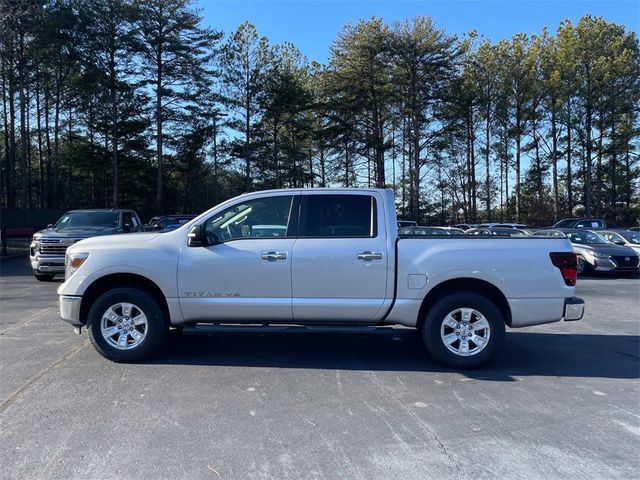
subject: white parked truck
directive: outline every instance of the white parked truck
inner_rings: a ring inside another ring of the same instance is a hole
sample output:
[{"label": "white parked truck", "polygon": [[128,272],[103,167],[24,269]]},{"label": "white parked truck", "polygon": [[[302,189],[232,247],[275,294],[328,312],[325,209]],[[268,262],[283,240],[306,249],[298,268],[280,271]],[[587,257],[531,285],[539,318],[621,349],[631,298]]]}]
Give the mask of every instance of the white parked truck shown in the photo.
[{"label": "white parked truck", "polygon": [[128,234],[87,239],[70,246],[66,255],[66,281],[58,288],[60,316],[79,331],[86,325],[93,345],[107,359],[122,362],[138,361],[158,352],[173,326],[191,332],[213,332],[228,329],[275,329],[300,328],[343,331],[397,325],[416,327],[433,359],[455,368],[474,368],[491,360],[503,344],[506,326],[513,328],[582,318],[585,303],[574,295],[577,261],[567,238],[444,236],[399,237],[393,192],[380,189],[288,189],[248,193],[221,203],[173,232]]}]

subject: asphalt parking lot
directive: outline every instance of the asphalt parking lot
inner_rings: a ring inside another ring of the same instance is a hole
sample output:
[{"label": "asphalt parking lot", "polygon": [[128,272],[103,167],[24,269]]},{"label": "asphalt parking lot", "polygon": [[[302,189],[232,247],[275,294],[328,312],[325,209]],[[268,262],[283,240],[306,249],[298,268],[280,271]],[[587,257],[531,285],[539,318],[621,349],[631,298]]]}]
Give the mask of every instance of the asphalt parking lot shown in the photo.
[{"label": "asphalt parking lot", "polygon": [[206,337],[173,335],[171,346],[155,361],[134,365],[113,364],[100,357],[90,345],[86,333],[78,336],[57,317],[55,291],[59,283],[40,283],[31,277],[25,257],[0,260],[0,478],[5,479],[444,479],[594,479],[637,478],[640,462],[640,278],[601,277],[581,279],[576,293],[588,302],[584,320],[509,331],[505,351],[493,366],[479,371],[462,373],[440,368],[424,353],[412,330],[399,329],[380,334],[229,334]]}]

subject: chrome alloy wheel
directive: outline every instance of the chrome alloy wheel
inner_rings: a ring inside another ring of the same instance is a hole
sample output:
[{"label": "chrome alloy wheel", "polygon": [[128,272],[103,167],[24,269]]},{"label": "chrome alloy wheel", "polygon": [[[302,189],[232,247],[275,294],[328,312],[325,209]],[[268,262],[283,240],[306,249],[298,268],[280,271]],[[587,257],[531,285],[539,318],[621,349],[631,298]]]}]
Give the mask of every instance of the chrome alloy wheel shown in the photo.
[{"label": "chrome alloy wheel", "polygon": [[145,339],[148,326],[147,318],[143,311],[137,306],[131,303],[122,302],[114,304],[107,309],[102,316],[100,324],[102,336],[111,346],[121,350],[129,350],[138,347]]},{"label": "chrome alloy wheel", "polygon": [[462,356],[472,356],[477,354],[483,350],[489,342],[491,331],[489,323],[482,313],[472,308],[459,308],[449,313],[443,320],[440,329],[441,339],[448,350],[457,355]]}]

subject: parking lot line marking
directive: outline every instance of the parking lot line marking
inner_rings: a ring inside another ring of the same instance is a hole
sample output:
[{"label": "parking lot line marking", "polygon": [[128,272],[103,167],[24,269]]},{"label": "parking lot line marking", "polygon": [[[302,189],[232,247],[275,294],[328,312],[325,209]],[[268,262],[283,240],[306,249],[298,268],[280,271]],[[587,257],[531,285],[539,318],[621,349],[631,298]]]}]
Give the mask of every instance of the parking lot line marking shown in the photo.
[{"label": "parking lot line marking", "polygon": [[58,307],[50,307],[40,312],[20,323],[12,325],[5,329],[0,332],[0,336],[5,334],[7,332],[19,327],[27,325],[33,321],[39,319],[57,308]]},{"label": "parking lot line marking", "polygon": [[86,338],[83,342],[71,349],[56,361],[41,371],[12,394],[7,400],[0,405],[0,414],[4,413],[7,408],[18,399],[20,395],[30,388],[35,383],[49,372],[77,353],[82,348],[88,345],[90,343]]}]

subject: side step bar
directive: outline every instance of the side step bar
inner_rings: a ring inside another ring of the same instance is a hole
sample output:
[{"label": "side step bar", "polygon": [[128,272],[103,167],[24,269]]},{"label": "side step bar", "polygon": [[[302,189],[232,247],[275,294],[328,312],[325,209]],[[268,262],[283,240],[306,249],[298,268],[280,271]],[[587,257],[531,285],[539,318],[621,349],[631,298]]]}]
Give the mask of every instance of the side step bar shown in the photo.
[{"label": "side step bar", "polygon": [[390,334],[397,333],[398,329],[391,326],[330,326],[274,325],[267,324],[263,325],[215,324],[195,324],[182,327],[183,334],[189,335],[227,333],[257,333],[261,334],[268,333],[328,333],[351,334]]}]

